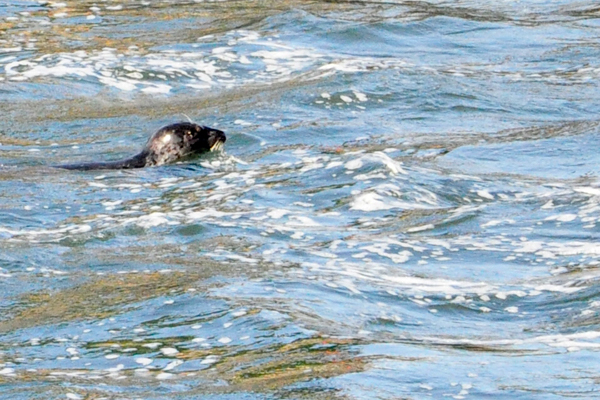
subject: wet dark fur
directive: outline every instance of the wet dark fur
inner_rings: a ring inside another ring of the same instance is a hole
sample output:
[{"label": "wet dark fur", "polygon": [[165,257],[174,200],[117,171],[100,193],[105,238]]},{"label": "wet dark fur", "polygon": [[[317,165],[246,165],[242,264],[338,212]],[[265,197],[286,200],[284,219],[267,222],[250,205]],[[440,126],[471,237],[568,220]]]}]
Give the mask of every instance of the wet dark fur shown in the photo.
[{"label": "wet dark fur", "polygon": [[225,134],[219,130],[186,122],[182,122],[163,127],[152,135],[140,153],[127,159],[117,161],[59,165],[56,167],[65,169],[76,170],[117,169],[142,168],[149,166],[156,166],[174,162],[184,157],[211,151],[215,146],[219,148],[226,139]]}]

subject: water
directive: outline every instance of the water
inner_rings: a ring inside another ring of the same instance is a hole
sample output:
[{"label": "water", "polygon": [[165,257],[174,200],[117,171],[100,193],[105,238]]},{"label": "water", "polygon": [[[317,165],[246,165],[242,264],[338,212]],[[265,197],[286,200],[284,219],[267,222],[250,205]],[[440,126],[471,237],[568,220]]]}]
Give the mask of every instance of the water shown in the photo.
[{"label": "water", "polygon": [[[597,144],[600,133],[600,63],[598,6],[593,2],[547,1],[495,2],[462,0],[451,2],[316,2],[70,1],[51,3],[18,0],[0,5],[0,368],[0,399],[388,399],[465,398],[549,399],[597,397],[600,364],[596,358],[600,343],[599,250],[600,188]],[[225,152],[174,165],[139,170],[76,172],[51,168],[55,164],[115,159],[135,154],[154,130],[187,117],[228,133]]]}]

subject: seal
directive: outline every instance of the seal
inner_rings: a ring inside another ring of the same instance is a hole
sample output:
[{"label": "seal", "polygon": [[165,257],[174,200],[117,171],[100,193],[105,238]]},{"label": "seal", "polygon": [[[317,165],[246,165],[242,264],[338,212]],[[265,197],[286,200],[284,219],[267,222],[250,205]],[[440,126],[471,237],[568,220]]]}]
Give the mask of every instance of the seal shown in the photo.
[{"label": "seal", "polygon": [[180,122],[163,127],[152,135],[141,152],[127,159],[109,162],[94,162],[88,163],[59,165],[55,167],[72,170],[124,169],[139,168],[163,165],[180,160],[185,157],[191,156],[221,149],[226,139],[225,133],[219,130],[189,122]]}]

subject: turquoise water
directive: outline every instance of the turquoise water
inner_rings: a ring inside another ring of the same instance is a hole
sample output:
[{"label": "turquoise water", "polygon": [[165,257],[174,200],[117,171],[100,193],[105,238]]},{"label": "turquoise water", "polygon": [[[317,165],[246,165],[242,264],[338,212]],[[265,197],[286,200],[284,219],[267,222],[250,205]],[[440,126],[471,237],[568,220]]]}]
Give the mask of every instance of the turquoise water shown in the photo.
[{"label": "turquoise water", "polygon": [[[550,399],[598,397],[600,333],[599,250],[600,193],[598,143],[600,132],[600,19],[595,2],[545,1],[498,2],[462,1],[448,2],[233,2],[150,1],[72,2],[13,1],[0,6],[0,378],[0,399],[390,399],[469,398]],[[188,118],[227,132],[226,151],[173,165],[138,170],[77,172],[51,168],[55,164],[122,158],[136,153],[156,128]]]}]

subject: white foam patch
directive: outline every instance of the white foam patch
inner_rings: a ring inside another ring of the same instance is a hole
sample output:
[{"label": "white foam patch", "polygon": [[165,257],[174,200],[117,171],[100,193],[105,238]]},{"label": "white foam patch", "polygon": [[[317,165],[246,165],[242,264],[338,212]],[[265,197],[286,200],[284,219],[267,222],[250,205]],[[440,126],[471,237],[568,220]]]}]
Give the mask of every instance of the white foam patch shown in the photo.
[{"label": "white foam patch", "polygon": [[210,355],[205,358],[205,359],[201,361],[201,364],[213,364],[220,360],[219,356],[214,355]]},{"label": "white foam patch", "polygon": [[504,220],[491,220],[487,222],[480,225],[482,228],[486,228],[500,225],[509,224],[514,224],[516,220],[512,219],[506,219]]},{"label": "white foam patch", "polygon": [[92,230],[91,226],[87,224],[83,224],[79,225],[71,224],[60,228],[50,229],[37,229],[31,230],[25,229],[19,230],[0,227],[0,233],[4,233],[9,235],[13,237],[22,237],[29,238],[35,241],[37,237],[44,236],[50,236],[73,235],[84,233],[86,233]]},{"label": "white foam patch", "polygon": [[146,228],[150,228],[155,227],[166,224],[177,224],[177,222],[170,220],[165,213],[155,212],[148,215],[144,215],[139,217],[135,219],[135,223],[141,227]]},{"label": "white foam patch", "polygon": [[10,367],[7,367],[0,369],[0,375],[9,376],[16,376],[15,371],[15,369]]},{"label": "white foam patch", "polygon": [[174,360],[166,365],[163,369],[163,371],[168,371],[173,369],[183,364],[185,362],[182,360]]},{"label": "white foam patch", "polygon": [[[312,274],[319,274],[323,276],[333,276],[336,282],[343,280],[346,287],[349,281],[354,286],[359,287],[359,282],[377,284],[383,288],[387,287],[406,293],[460,296],[470,295],[475,296],[488,295],[498,291],[497,286],[484,282],[435,278],[427,278],[411,276],[399,276],[396,268],[390,269],[389,265],[375,262],[371,262],[367,269],[362,264],[357,264],[335,259],[325,264],[307,262],[303,264]],[[398,256],[403,257],[399,261],[404,263],[404,257],[410,257],[410,253],[402,252]],[[380,248],[374,248],[374,252],[380,252]],[[385,252],[383,256],[392,255],[392,253]]]},{"label": "white foam patch", "polygon": [[[384,186],[375,187],[389,196],[385,197],[378,193],[372,192],[361,193],[354,197],[350,204],[350,209],[352,210],[369,212],[396,209],[406,210],[423,209],[430,209],[433,207],[431,200],[424,197],[419,197],[417,201],[411,202],[398,200],[394,197],[390,196],[391,193],[388,192],[389,186]],[[393,187],[393,192],[396,192],[397,188]]]},{"label": "white foam patch", "polygon": [[478,190],[477,193],[477,195],[483,198],[491,200],[494,200],[494,196],[491,194],[490,194],[488,190]]},{"label": "white foam patch", "polygon": [[388,252],[389,246],[384,243],[380,243],[367,246],[361,247],[361,250],[377,254],[384,257],[391,259],[394,263],[399,264],[407,262],[413,254],[409,251],[405,250],[395,253]]},{"label": "white foam patch", "polygon": [[399,203],[388,201],[381,196],[376,193],[368,192],[360,195],[353,199],[350,203],[350,209],[354,210],[363,211],[373,211],[388,210],[393,208],[400,207]]},{"label": "white foam patch", "polygon": [[399,174],[407,175],[407,173],[402,167],[402,163],[397,161],[393,159],[383,152],[377,151],[372,153],[361,155],[359,158],[347,161],[344,165],[345,168],[349,170],[354,170],[362,168],[365,163],[372,163],[379,164],[383,165],[392,176]]},{"label": "white foam patch", "polygon": [[273,209],[266,213],[269,218],[278,219],[279,219],[286,215],[290,213],[290,211],[283,209]]},{"label": "white foam patch", "polygon": [[[434,70],[435,73],[448,74],[454,76],[476,76],[480,79],[492,80],[499,79],[516,82],[526,81],[531,82],[547,82],[553,85],[560,84],[564,84],[569,85],[585,83],[600,78],[600,68],[585,67],[576,69],[564,69],[559,71],[553,70],[533,69],[514,71],[509,69],[499,68],[496,63],[485,65],[478,63],[476,67],[467,63],[462,65],[455,65],[451,68],[443,68],[439,70]],[[421,68],[424,70],[429,68]]]},{"label": "white foam patch", "polygon": [[357,92],[353,92],[353,93],[358,101],[362,102],[366,102],[368,99],[368,97],[363,93]]},{"label": "white foam patch", "polygon": [[573,191],[580,193],[588,194],[592,196],[600,196],[600,188],[592,187],[576,187],[572,189],[575,190]]},{"label": "white foam patch", "polygon": [[135,359],[135,362],[144,366],[150,365],[153,361],[151,358],[144,357],[140,357]]},{"label": "white foam patch", "polygon": [[165,348],[161,348],[160,351],[163,355],[168,356],[173,356],[179,353],[178,349],[166,347]]},{"label": "white foam patch", "polygon": [[290,216],[289,220],[286,224],[287,226],[299,228],[297,227],[317,227],[321,226],[321,224],[308,217],[300,215],[292,215],[294,216]]},{"label": "white foam patch", "polygon": [[345,168],[349,170],[353,170],[361,168],[363,165],[363,164],[362,160],[358,159],[354,159],[356,160],[351,160],[345,163],[344,166]]},{"label": "white foam patch", "polygon": [[404,287],[408,290],[440,294],[459,295],[467,293],[478,295],[489,293],[494,290],[494,286],[484,282],[470,282],[445,279],[429,279],[414,277],[400,277],[387,275],[381,277],[386,281],[391,282]]},{"label": "white foam patch", "polygon": [[591,341],[600,339],[600,332],[596,331],[589,331],[570,334],[546,335],[531,337],[508,339],[479,339],[459,338],[437,337],[424,337],[416,339],[426,342],[451,345],[468,345],[492,347],[496,346],[505,347],[517,346],[521,348],[525,345],[543,344],[555,348],[564,348],[570,351],[577,351],[583,349],[600,349],[600,343]]},{"label": "white foam patch", "polygon": [[576,287],[570,286],[572,287],[558,285],[546,284],[539,285],[525,285],[525,287],[531,287],[535,290],[534,294],[544,292],[552,292],[569,293],[573,293],[584,289],[586,288],[582,286]]},{"label": "white foam patch", "polygon": [[[4,74],[9,81],[24,81],[50,77],[94,80],[103,85],[117,90],[129,92],[137,91],[152,94],[167,94],[177,87],[186,87],[205,90],[214,86],[229,87],[248,83],[284,81],[292,79],[294,75],[319,65],[324,56],[312,49],[285,45],[260,38],[259,33],[242,30],[228,32],[216,40],[226,41],[230,46],[217,47],[211,51],[201,51],[195,46],[183,51],[171,50],[149,53],[142,56],[108,48],[98,51],[80,51],[42,55],[23,60],[7,59],[0,60],[0,67],[4,67]],[[4,53],[22,51],[21,47],[0,49]],[[251,73],[239,72],[238,64],[245,65],[244,71],[251,65]]]},{"label": "white foam patch", "polygon": [[412,227],[406,230],[407,232],[412,233],[424,231],[433,229],[436,227],[432,224],[428,224],[426,225]]},{"label": "white foam patch", "polygon": [[377,58],[365,57],[353,57],[351,58],[335,60],[319,67],[319,70],[333,72],[355,73],[358,72],[367,72],[376,69],[395,69],[406,68],[410,66],[410,64],[404,61],[397,59],[382,60]]}]

